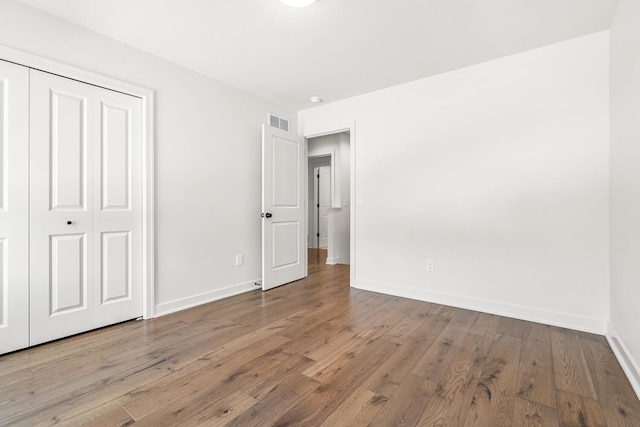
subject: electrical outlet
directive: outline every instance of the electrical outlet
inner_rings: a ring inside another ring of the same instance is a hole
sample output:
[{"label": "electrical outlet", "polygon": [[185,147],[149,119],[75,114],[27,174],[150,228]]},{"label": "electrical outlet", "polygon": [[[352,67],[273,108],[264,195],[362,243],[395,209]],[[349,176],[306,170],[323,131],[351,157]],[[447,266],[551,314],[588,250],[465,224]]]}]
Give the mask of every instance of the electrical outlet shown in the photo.
[{"label": "electrical outlet", "polygon": [[435,270],[434,260],[432,259],[428,259],[426,264],[427,270],[427,272],[434,272]]},{"label": "electrical outlet", "polygon": [[243,265],[243,255],[241,254],[237,255],[236,256],[236,267],[239,267]]}]

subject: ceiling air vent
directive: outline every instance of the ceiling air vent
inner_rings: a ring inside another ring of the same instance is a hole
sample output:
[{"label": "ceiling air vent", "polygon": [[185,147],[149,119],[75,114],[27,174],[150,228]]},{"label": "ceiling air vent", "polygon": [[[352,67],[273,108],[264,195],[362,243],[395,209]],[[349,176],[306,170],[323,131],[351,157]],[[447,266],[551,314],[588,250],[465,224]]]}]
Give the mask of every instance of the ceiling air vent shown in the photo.
[{"label": "ceiling air vent", "polygon": [[289,122],[288,120],[275,115],[270,113],[269,116],[269,123],[271,127],[274,127],[288,132],[289,130]]}]

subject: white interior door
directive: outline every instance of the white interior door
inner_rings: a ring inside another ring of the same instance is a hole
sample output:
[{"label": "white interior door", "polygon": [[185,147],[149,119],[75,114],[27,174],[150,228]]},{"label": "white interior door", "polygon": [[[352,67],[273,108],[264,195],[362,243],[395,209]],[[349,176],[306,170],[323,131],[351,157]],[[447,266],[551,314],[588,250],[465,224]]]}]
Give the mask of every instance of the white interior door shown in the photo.
[{"label": "white interior door", "polygon": [[324,248],[328,247],[328,223],[329,209],[331,206],[331,168],[327,166],[319,168],[319,198],[318,196],[319,204],[319,208],[318,212],[319,218],[319,247]]},{"label": "white interior door", "polygon": [[267,290],[305,277],[306,256],[305,237],[304,163],[305,159],[304,139],[300,136],[263,124],[262,131],[263,159],[262,218],[262,289]]},{"label": "white interior door", "polygon": [[50,74],[31,70],[31,116],[30,120],[31,174],[30,210],[31,284],[30,312],[32,345],[140,316],[142,311],[140,265],[141,240],[140,143],[140,99]]},{"label": "white interior door", "polygon": [[28,155],[29,128],[28,124],[29,104],[29,69],[0,60],[0,354],[26,347],[29,341],[29,310],[28,242],[29,230],[28,199]]}]

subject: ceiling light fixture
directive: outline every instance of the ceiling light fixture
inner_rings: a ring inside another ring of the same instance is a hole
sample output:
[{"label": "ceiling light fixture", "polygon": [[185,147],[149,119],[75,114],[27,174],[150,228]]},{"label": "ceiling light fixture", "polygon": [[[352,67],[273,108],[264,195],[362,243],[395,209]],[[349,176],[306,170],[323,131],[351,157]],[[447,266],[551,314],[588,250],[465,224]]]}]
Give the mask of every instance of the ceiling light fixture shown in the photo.
[{"label": "ceiling light fixture", "polygon": [[316,1],[317,0],[280,0],[284,3],[289,6],[294,7],[305,7],[310,5]]}]

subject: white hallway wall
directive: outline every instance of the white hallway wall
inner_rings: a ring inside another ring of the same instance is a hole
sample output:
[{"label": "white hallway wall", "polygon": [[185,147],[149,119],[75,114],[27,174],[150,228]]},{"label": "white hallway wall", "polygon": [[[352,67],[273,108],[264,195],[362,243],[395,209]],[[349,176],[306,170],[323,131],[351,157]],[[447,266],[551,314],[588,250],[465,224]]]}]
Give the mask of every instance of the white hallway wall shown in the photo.
[{"label": "white hallway wall", "polygon": [[611,298],[610,316],[613,334],[618,336],[626,350],[630,363],[626,366],[627,372],[635,387],[637,393],[640,397],[640,177],[640,55],[640,3],[636,1],[622,0],[611,29]]},{"label": "white hallway wall", "polygon": [[[602,32],[474,66],[299,112],[300,133],[310,133],[356,121],[356,196],[362,196],[363,204],[356,206],[356,287],[423,299],[603,333],[608,319],[609,279],[608,140],[609,113],[608,32]],[[426,273],[426,259],[435,258],[435,273]]]},{"label": "white hallway wall", "polygon": [[[290,118],[295,130],[295,113],[254,96],[10,0],[0,0],[0,44],[156,90],[156,293],[159,310],[164,312],[232,293],[250,289],[261,274],[261,216],[261,126],[269,111]],[[235,267],[235,254],[244,254],[245,266]]]}]

